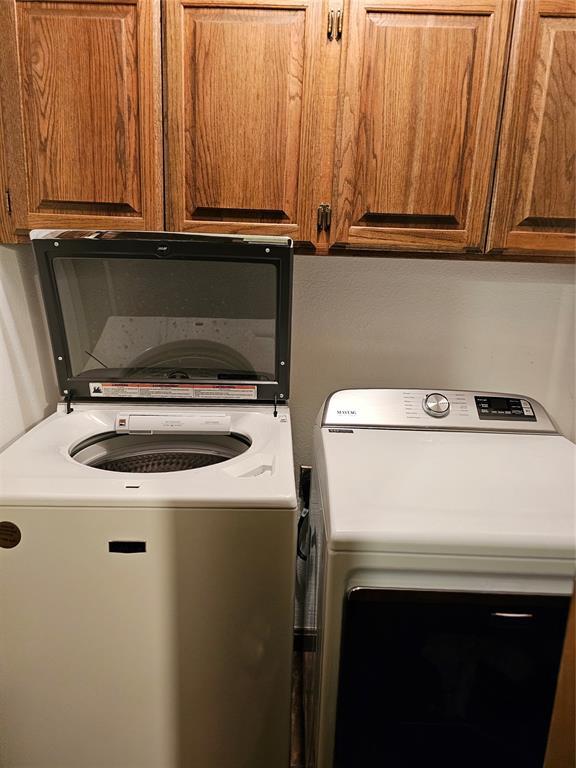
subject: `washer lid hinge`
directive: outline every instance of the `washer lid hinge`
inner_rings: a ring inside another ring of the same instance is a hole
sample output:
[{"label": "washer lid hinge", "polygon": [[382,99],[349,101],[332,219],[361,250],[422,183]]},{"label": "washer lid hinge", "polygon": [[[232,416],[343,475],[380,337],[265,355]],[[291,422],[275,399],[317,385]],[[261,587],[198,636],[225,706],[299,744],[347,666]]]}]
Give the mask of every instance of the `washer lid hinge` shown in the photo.
[{"label": "washer lid hinge", "polygon": [[71,407],[73,395],[73,391],[74,390],[70,389],[66,391],[66,396],[65,400],[66,404],[66,413],[69,414],[75,410]]}]

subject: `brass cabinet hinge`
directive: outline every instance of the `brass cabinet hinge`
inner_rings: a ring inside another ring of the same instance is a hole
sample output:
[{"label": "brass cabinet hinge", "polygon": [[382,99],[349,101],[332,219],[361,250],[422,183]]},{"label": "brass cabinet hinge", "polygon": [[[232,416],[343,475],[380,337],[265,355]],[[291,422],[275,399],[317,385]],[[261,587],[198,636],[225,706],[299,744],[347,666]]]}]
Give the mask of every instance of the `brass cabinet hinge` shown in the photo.
[{"label": "brass cabinet hinge", "polygon": [[12,207],[11,194],[10,189],[5,189],[5,208],[8,214],[11,215],[12,213]]},{"label": "brass cabinet hinge", "polygon": [[328,232],[330,230],[331,222],[331,217],[332,213],[330,204],[325,203],[321,203],[318,207],[317,212],[317,228],[318,232],[324,231]]},{"label": "brass cabinet hinge", "polygon": [[[342,36],[343,26],[343,9],[338,9],[336,13],[336,26],[334,22],[334,10],[329,8],[327,20],[327,38],[331,41],[335,38],[336,40],[340,40]],[[334,35],[334,29],[336,33]]]}]

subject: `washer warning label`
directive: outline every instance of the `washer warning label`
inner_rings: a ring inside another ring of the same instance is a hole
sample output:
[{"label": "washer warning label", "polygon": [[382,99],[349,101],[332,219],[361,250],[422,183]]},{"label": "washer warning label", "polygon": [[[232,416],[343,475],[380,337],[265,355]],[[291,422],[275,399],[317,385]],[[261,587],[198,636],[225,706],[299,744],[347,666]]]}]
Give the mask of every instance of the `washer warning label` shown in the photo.
[{"label": "washer warning label", "polygon": [[160,383],[119,383],[106,382],[102,383],[89,383],[91,397],[100,398],[135,398],[158,399],[179,399],[248,400],[257,400],[257,387],[253,385],[208,384],[204,385],[198,384],[172,383],[168,384]]}]

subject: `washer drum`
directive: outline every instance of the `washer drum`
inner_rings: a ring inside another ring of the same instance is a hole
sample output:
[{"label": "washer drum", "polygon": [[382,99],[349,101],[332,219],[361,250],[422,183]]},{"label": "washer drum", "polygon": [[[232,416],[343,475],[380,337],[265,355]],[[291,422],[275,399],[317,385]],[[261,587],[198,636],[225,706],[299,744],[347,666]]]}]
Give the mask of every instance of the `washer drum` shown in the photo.
[{"label": "washer drum", "polygon": [[78,444],[71,449],[70,454],[76,461],[93,468],[106,471],[132,473],[161,473],[203,468],[229,460],[245,452],[250,447],[250,440],[245,436],[237,434],[225,435],[189,435],[119,434],[114,431],[95,436]]}]

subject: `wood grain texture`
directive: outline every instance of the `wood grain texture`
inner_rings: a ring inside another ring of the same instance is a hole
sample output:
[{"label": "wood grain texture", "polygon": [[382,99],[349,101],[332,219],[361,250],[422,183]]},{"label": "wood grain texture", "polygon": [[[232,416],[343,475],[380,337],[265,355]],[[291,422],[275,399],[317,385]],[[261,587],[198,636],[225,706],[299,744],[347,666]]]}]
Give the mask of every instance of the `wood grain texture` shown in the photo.
[{"label": "wood grain texture", "polygon": [[416,12],[427,13],[439,11],[441,13],[448,10],[454,14],[489,14],[493,13],[495,4],[494,0],[449,0],[445,3],[428,0],[379,0],[379,2],[369,4],[369,8],[376,7],[387,12]]},{"label": "wood grain texture", "polygon": [[[489,253],[472,251],[442,250],[411,250],[385,249],[377,245],[336,245],[329,247],[322,244],[316,247],[315,253],[320,256],[356,257],[389,258],[430,259],[472,261],[542,263],[562,264],[568,269],[574,269],[574,259],[567,258],[565,254],[537,251],[532,252],[493,251]],[[295,253],[310,253],[310,250],[296,243],[295,248]]]},{"label": "wood grain texture", "polygon": [[0,108],[0,195],[2,196],[0,200],[0,243],[12,243],[17,242],[16,233],[12,215],[8,211],[6,205],[6,196],[9,189],[8,176],[7,153],[8,147],[5,137],[4,114]]},{"label": "wood grain texture", "polygon": [[[485,51],[485,28],[479,36],[479,24],[465,24],[460,17],[429,17],[425,27],[420,19],[409,19],[403,14],[387,14],[368,12],[365,43],[374,64],[380,60],[383,65],[365,69],[361,91],[366,95],[363,129],[360,133],[359,167],[364,171],[364,180],[360,188],[353,219],[358,220],[366,213],[405,214],[452,217],[460,224],[467,211],[461,209],[466,200],[458,199],[463,168],[466,119],[470,106],[469,97],[478,95],[478,85],[472,87],[474,48]],[[451,110],[439,108],[441,104],[451,104]]]},{"label": "wood grain texture", "polygon": [[328,247],[330,242],[330,231],[317,231],[317,208],[322,203],[333,204],[332,195],[334,172],[334,155],[336,136],[339,72],[343,41],[335,37],[330,41],[326,35],[328,10],[333,9],[335,15],[344,11],[342,2],[328,0],[319,4],[321,9],[319,29],[310,52],[310,79],[316,84],[309,92],[309,104],[305,113],[313,116],[302,124],[302,143],[306,151],[302,152],[300,193],[301,197],[300,238],[314,244],[315,248]]},{"label": "wood grain texture", "polygon": [[480,3],[439,1],[399,3],[350,0],[341,79],[334,196],[336,211],[332,242],[381,246],[409,250],[481,250],[496,139],[496,133],[512,4],[498,0]]},{"label": "wood grain texture", "polygon": [[509,76],[500,142],[488,244],[488,249],[541,250],[572,254],[576,249],[576,3],[530,0],[521,0],[513,39]]},{"label": "wood grain texture", "polygon": [[[187,218],[194,218],[198,208],[252,209],[264,212],[276,212],[291,221],[295,221],[302,104],[305,14],[302,10],[238,9],[199,9],[187,15],[186,48],[190,53],[190,67],[186,67],[185,90],[185,109],[190,118],[190,128],[186,136],[186,168],[195,170],[187,180]],[[283,135],[286,141],[277,141]]]},{"label": "wood grain texture", "polygon": [[[34,212],[48,211],[62,213],[75,207],[82,212],[90,212],[94,206],[109,205],[134,215],[141,210],[138,170],[140,153],[136,112],[131,103],[137,93],[136,10],[134,6],[95,6],[76,4],[71,8],[62,3],[48,4],[19,3],[19,33],[23,96],[25,106],[30,210]],[[82,52],[82,58],[71,68],[70,56],[72,51]]]},{"label": "wood grain texture", "polygon": [[576,639],[575,626],[576,602],[573,596],[569,615],[563,653],[559,675],[545,761],[544,768],[573,768],[576,763],[576,665],[575,661],[576,653]]},{"label": "wood grain texture", "polygon": [[166,130],[168,228],[179,230],[287,234],[299,239],[309,239],[312,217],[304,208],[311,205],[307,193],[313,173],[306,155],[312,147],[302,139],[313,121],[316,57],[312,47],[318,42],[321,2],[247,3],[195,3],[167,0],[165,4],[165,91],[167,99]]},{"label": "wood grain texture", "polygon": [[160,0],[133,0],[114,2],[28,2],[17,0],[15,20],[19,47],[19,78],[27,188],[27,212],[25,226],[83,226],[88,219],[94,227],[107,226],[157,229],[163,224],[162,195],[161,90],[160,71]]},{"label": "wood grain texture", "polygon": [[10,188],[12,203],[12,212],[11,221],[6,225],[9,229],[5,242],[13,242],[20,239],[20,233],[27,228],[27,198],[22,105],[19,78],[18,50],[15,0],[0,0],[0,30],[2,30],[2,45],[0,45],[0,107],[2,127],[2,147],[0,151],[3,155],[5,178],[5,184]]}]

